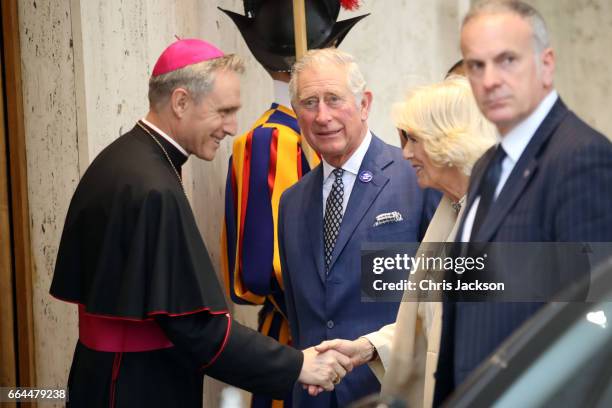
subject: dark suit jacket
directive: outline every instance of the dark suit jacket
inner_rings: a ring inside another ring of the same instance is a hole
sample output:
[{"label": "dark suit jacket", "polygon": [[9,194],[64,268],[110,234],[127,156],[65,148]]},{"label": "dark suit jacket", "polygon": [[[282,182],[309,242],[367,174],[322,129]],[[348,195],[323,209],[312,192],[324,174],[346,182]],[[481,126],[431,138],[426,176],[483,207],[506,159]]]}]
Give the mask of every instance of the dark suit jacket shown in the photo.
[{"label": "dark suit jacket", "polygon": [[[583,122],[559,99],[539,127],[519,159],[476,236],[471,237],[470,242],[588,242],[612,241],[612,154],[612,145],[609,140]],[[519,326],[541,307],[541,303],[460,303],[445,302],[440,355],[438,364],[435,401],[437,405],[447,396]],[[493,147],[474,166],[467,197],[467,210],[471,207],[477,195],[477,188],[494,153]],[[457,236],[461,238],[466,211]]]},{"label": "dark suit jacket", "polygon": [[[360,168],[373,173],[371,182],[362,182],[357,178],[350,196],[333,253],[329,274],[325,274],[323,248],[322,164],[318,166],[282,194],[279,212],[279,244],[285,294],[293,346],[302,349],[316,345],[325,340],[337,338],[354,339],[394,321],[398,310],[398,303],[373,302],[361,303],[361,276],[360,251],[363,242],[413,242],[420,239],[439,200],[439,194],[425,193],[418,188],[414,171],[402,157],[400,149],[390,146],[374,136]],[[364,366],[353,370],[336,388],[336,396],[340,406],[379,390],[380,384],[369,368]],[[330,393],[324,393],[313,399],[297,385],[294,392],[294,405],[307,407],[330,406]],[[374,227],[376,215],[399,210],[404,221]]]}]

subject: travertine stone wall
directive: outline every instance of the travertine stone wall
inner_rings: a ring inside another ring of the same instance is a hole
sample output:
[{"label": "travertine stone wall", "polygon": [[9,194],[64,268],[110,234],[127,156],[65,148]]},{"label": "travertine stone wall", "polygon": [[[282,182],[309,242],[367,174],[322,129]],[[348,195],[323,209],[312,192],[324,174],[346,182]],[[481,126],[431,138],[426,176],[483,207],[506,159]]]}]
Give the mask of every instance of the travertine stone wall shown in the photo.
[{"label": "travertine stone wall", "polygon": [[[242,80],[243,109],[239,113],[239,131],[244,132],[270,103],[273,96],[271,80],[250,54],[242,38],[229,18],[217,10],[217,6],[243,13],[242,1],[238,0],[19,0],[19,8],[32,242],[34,261],[34,304],[38,377],[40,387],[65,385],[77,333],[76,308],[51,298],[48,293],[59,240],[70,198],[82,173],[102,148],[134,125],[147,111],[147,81],[156,58],[175,37],[201,37],[211,41],[227,52],[236,52],[247,60],[247,71]],[[391,104],[400,99],[410,87],[441,79],[446,71],[459,57],[459,23],[469,4],[469,0],[366,0],[357,13],[373,13],[350,32],[341,47],[356,56],[374,94],[374,103],[369,123],[373,131],[388,142],[398,143],[390,117]],[[612,135],[612,119],[606,108],[610,93],[610,57],[606,50],[608,38],[612,38],[612,7],[607,0],[534,0],[549,22],[558,58],[557,86],[567,103],[589,122],[608,135]],[[185,168],[185,184],[201,231],[218,271],[224,187],[232,138],[227,138],[212,163],[191,158]],[[220,385],[206,381],[206,406],[216,406]],[[236,319],[256,324],[254,308],[236,308]],[[357,15],[342,11],[341,19]]]},{"label": "travertine stone wall", "polygon": [[34,258],[33,276],[37,377],[40,386],[60,386],[66,383],[66,376],[76,338],[76,310],[73,306],[50,299],[48,293],[59,240],[70,197],[79,178],[78,145],[76,126],[74,59],[74,50],[72,38],[70,4],[66,2],[46,1],[19,1],[20,36],[26,142],[32,254]]},{"label": "travertine stone wall", "polygon": [[557,61],[556,86],[561,96],[569,107],[588,123],[612,139],[612,118],[609,107],[612,94],[612,56],[609,45],[612,38],[612,2],[604,0],[532,0],[531,2],[544,16],[550,32],[552,45],[556,52]]}]

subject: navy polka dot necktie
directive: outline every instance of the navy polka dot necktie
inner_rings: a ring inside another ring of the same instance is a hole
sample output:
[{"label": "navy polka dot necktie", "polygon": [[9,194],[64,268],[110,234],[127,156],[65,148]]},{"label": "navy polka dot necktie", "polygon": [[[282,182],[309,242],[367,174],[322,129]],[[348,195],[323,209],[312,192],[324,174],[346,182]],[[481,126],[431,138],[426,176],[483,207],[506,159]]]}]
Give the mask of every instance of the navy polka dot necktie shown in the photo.
[{"label": "navy polka dot necktie", "polygon": [[342,168],[338,168],[333,171],[335,179],[326,201],[324,221],[324,247],[325,265],[326,273],[328,273],[333,251],[339,231],[343,215],[342,209],[344,190],[344,185],[342,179],[344,171]]}]

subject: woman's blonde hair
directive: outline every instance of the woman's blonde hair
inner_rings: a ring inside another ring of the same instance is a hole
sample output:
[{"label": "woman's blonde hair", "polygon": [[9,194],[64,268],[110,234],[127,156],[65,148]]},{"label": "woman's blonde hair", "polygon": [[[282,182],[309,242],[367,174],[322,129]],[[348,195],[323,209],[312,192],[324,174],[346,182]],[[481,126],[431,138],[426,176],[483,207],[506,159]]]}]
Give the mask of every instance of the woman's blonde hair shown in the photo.
[{"label": "woman's blonde hair", "polygon": [[483,116],[478,107],[467,79],[457,75],[453,75],[441,82],[417,88],[410,93],[404,101],[396,104],[393,110],[393,117],[396,127],[403,130],[423,143],[424,149],[432,163],[438,167],[451,166],[458,167],[465,175],[470,175],[473,164],[486,150],[495,143],[496,130],[494,126]]}]

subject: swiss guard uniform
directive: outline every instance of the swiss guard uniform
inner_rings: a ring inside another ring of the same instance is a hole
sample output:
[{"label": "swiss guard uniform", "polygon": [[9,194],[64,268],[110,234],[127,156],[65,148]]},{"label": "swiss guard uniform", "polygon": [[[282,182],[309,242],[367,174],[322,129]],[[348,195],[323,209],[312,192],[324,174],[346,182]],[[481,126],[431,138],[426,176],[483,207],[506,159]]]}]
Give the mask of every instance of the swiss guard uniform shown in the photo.
[{"label": "swiss guard uniform", "polygon": [[[181,183],[180,170],[188,155],[175,142],[152,124],[143,119],[131,130],[106,147],[90,165],[74,193],[65,222],[50,293],[55,297],[78,305],[79,335],[68,382],[68,407],[202,407],[203,376],[207,375],[250,391],[280,398],[291,390],[301,371],[303,357],[300,351],[279,344],[232,320],[220,286]],[[219,50],[201,40],[179,40],[165,50],[153,71],[154,76],[223,55]],[[177,66],[181,60],[195,56],[196,60]]]},{"label": "swiss guard uniform", "polygon": [[[290,334],[285,306],[277,236],[278,207],[281,194],[319,163],[319,158],[301,137],[295,113],[290,107],[288,85],[275,79],[275,102],[255,123],[249,131],[235,139],[229,165],[226,188],[225,227],[222,239],[225,279],[229,296],[237,304],[263,305],[259,315],[258,330],[284,344],[291,344]],[[235,23],[252,53],[268,72],[289,72],[295,59],[292,6],[291,1],[281,0],[245,1],[245,16],[221,8]],[[320,48],[339,44],[348,32],[363,16],[336,22],[341,7],[338,0],[306,1],[309,48]],[[258,408],[291,406],[291,395],[289,392],[282,402],[265,395],[254,394],[251,406]]]},{"label": "swiss guard uniform", "polygon": [[[285,106],[273,103],[270,109],[259,119],[251,130],[235,141],[226,184],[226,221],[228,265],[227,283],[232,300],[238,303],[263,304],[264,309],[261,315],[260,330],[287,345],[289,333],[287,325],[282,288],[282,278],[275,237],[280,194],[310,170],[306,155],[301,148],[299,129],[293,111]],[[236,263],[236,255],[241,262]]]}]

